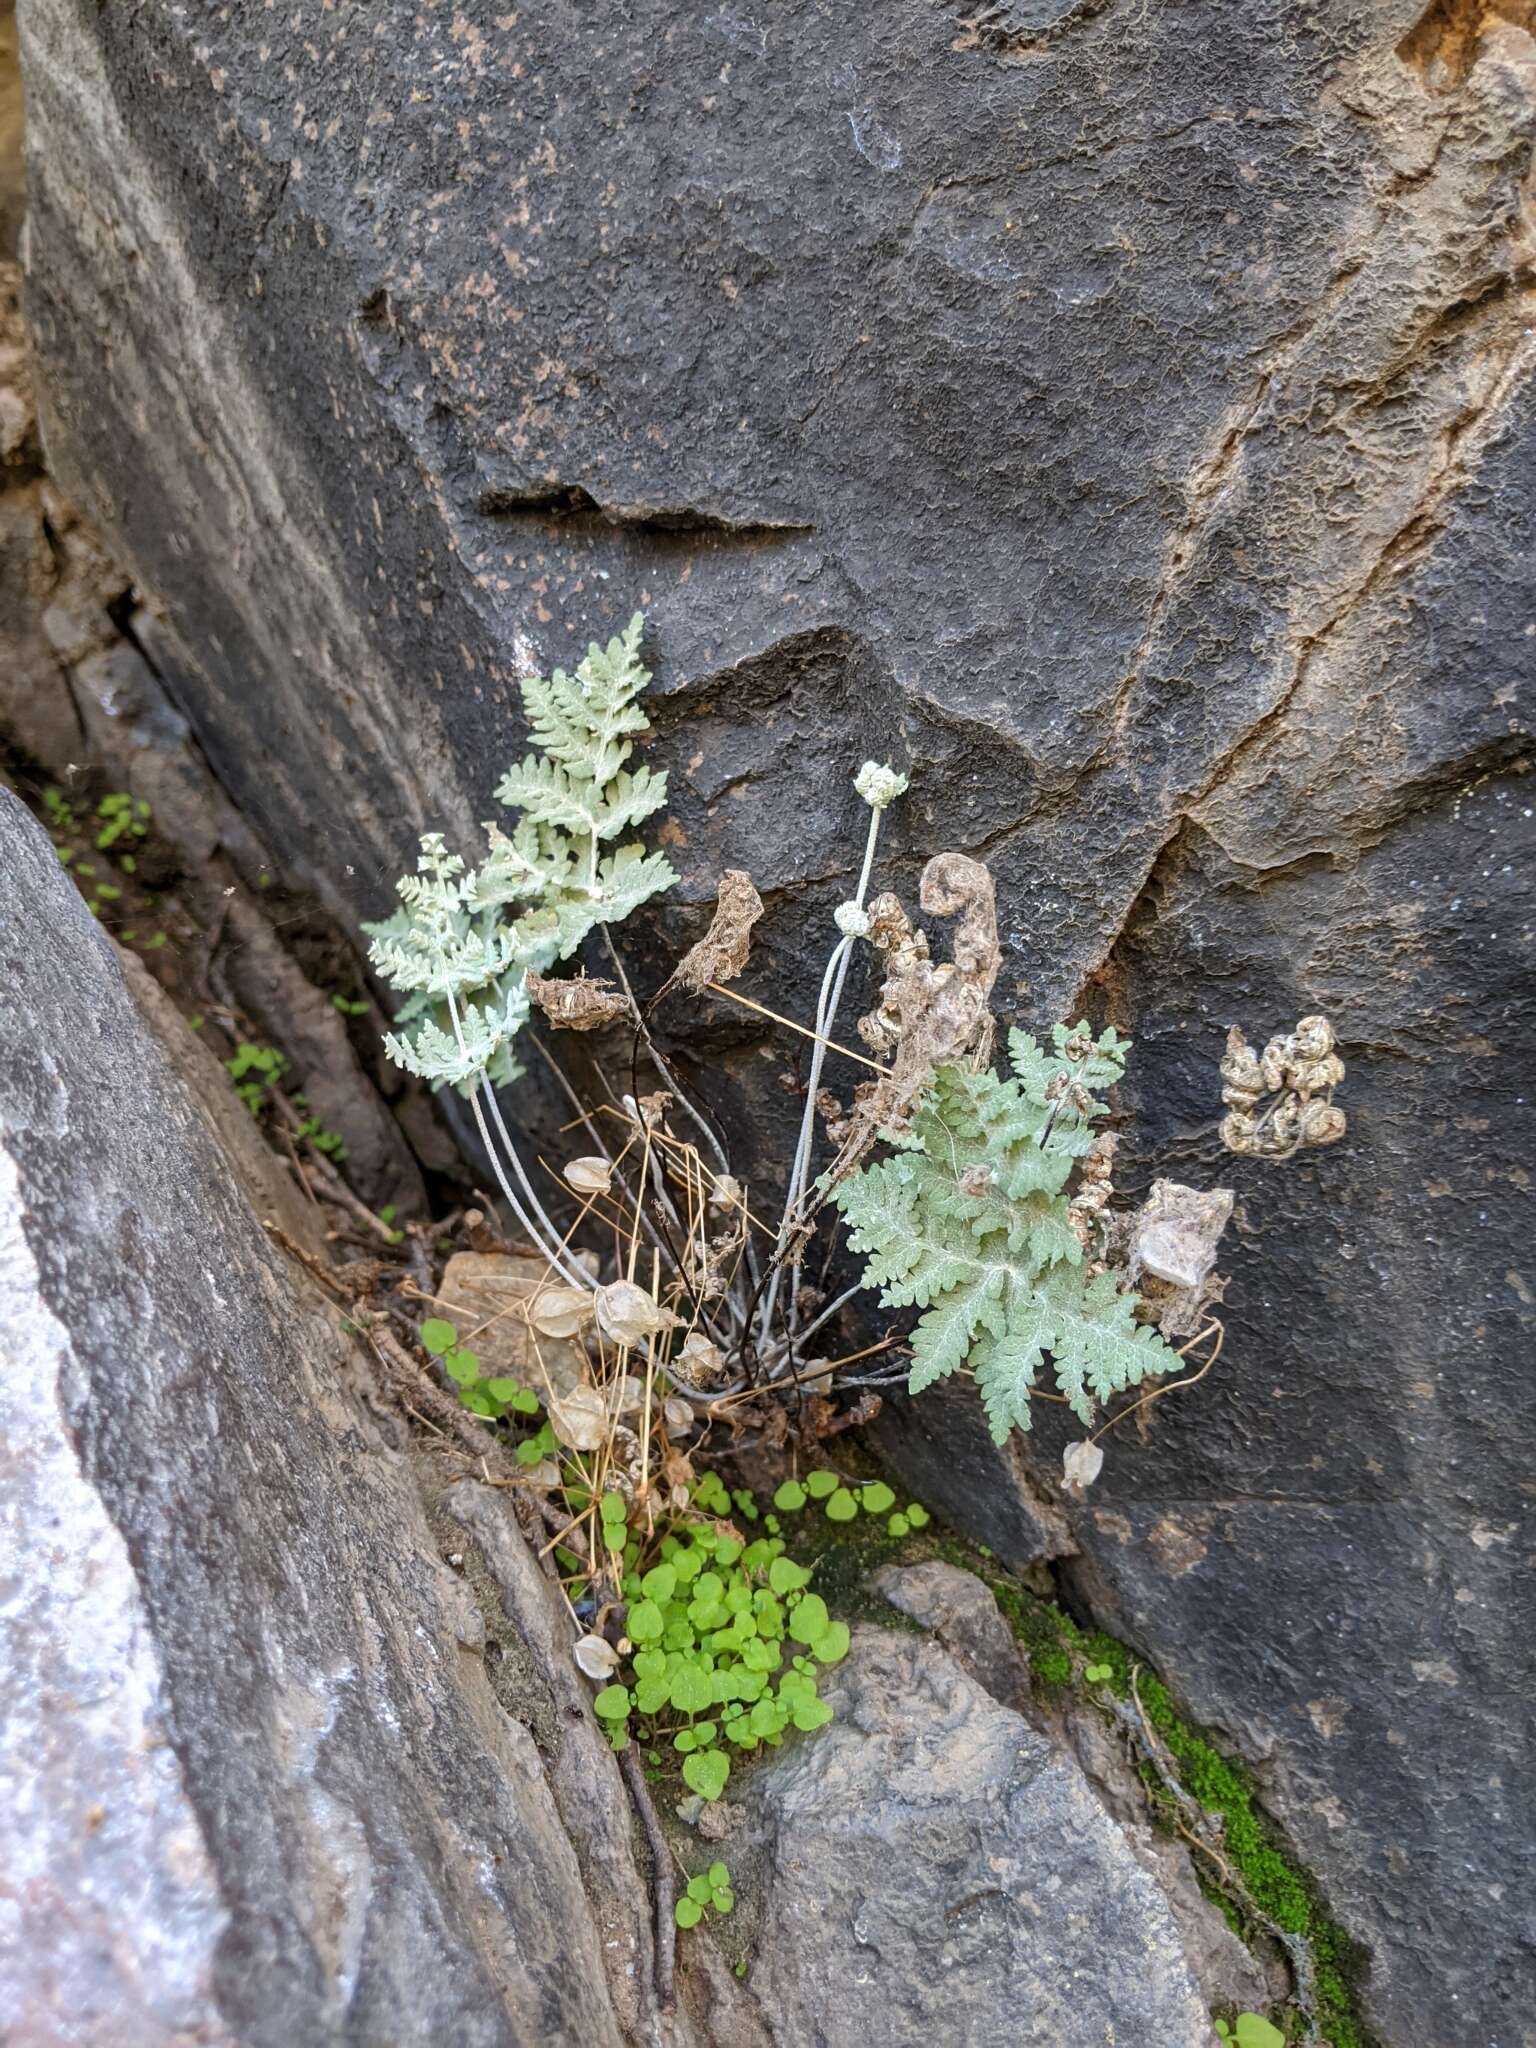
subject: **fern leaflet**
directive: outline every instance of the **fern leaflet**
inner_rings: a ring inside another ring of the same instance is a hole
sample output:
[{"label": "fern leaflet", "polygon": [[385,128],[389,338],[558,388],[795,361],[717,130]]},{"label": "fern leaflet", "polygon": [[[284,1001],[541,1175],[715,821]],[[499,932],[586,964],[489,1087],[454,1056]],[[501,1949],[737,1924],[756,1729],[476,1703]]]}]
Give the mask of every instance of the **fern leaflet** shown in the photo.
[{"label": "fern leaflet", "polygon": [[1012,1077],[941,1065],[914,1120],[910,1143],[832,1190],[831,1198],[847,1219],[852,1247],[866,1257],[864,1285],[879,1288],[884,1305],[924,1309],[912,1333],[911,1392],[970,1364],[996,1441],[1030,1425],[1029,1399],[1048,1355],[1060,1390],[1084,1424],[1091,1423],[1094,1403],[1173,1366],[1173,1355],[1157,1332],[1135,1322],[1134,1300],[1108,1271],[1084,1277],[1082,1247],[1071,1223],[1066,1184],[1106,1107],[1093,1094],[1123,1073],[1127,1043],[1108,1030],[1095,1041],[1083,1025],[1056,1028],[1050,1051],[1022,1031],[1011,1033]]}]

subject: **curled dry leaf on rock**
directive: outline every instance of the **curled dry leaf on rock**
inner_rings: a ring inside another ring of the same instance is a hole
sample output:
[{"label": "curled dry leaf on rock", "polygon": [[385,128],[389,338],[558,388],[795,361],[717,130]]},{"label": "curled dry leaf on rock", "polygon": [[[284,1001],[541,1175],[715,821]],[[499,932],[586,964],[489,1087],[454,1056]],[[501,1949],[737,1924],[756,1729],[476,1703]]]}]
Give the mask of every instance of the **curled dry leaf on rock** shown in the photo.
[{"label": "curled dry leaf on rock", "polygon": [[584,1032],[635,1019],[634,1007],[629,997],[608,980],[580,975],[569,978],[543,977],[530,968],[525,975],[525,987],[533,1002],[553,1027]]},{"label": "curled dry leaf on rock", "polygon": [[878,895],[871,906],[868,940],[884,957],[886,971],[877,1007],[858,1022],[859,1034],[873,1052],[889,1057],[889,1067],[877,1080],[857,1085],[850,1114],[833,1131],[841,1146],[828,1179],[834,1183],[849,1174],[882,1133],[903,1134],[937,1066],[970,1053],[983,1065],[990,1055],[993,1026],[989,1002],[1000,964],[993,879],[984,864],[960,853],[934,855],[922,870],[919,904],[928,914],[959,917],[949,962],[933,963],[926,935],[914,926],[894,893]]},{"label": "curled dry leaf on rock", "polygon": [[1231,1027],[1219,1071],[1223,1082],[1222,1099],[1229,1109],[1220,1129],[1223,1145],[1238,1155],[1281,1160],[1302,1149],[1326,1146],[1340,1141],[1348,1127],[1345,1113],[1332,1102],[1332,1092],[1345,1079],[1345,1065],[1337,1053],[1335,1034],[1329,1019],[1319,1014],[1302,1018],[1291,1033],[1275,1036],[1256,1054],[1239,1026]]},{"label": "curled dry leaf on rock", "polygon": [[706,933],[682,958],[660,994],[679,986],[694,994],[701,994],[710,983],[727,984],[739,976],[749,961],[752,929],[764,913],[762,899],[747,872],[730,868],[722,874],[715,911]]}]

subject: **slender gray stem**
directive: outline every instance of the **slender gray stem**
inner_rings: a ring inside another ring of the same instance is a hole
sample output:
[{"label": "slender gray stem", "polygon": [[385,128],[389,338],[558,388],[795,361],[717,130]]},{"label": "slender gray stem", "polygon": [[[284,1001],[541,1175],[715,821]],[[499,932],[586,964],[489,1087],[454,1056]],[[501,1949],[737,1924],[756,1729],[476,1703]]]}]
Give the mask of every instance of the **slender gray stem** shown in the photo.
[{"label": "slender gray stem", "polygon": [[[776,1257],[781,1257],[806,1192],[814,1146],[814,1121],[827,1040],[835,1025],[853,951],[853,937],[843,934],[833,949],[823,976],[816,1017],[816,1038],[798,1144],[776,1245]],[[883,811],[872,806],[862,866],[853,902],[862,911],[869,890]],[[778,1264],[772,1274],[759,1329],[764,1339],[772,1326],[783,1268]],[[797,1319],[801,1261],[797,1255],[792,1268],[789,1313],[792,1329]]]}]

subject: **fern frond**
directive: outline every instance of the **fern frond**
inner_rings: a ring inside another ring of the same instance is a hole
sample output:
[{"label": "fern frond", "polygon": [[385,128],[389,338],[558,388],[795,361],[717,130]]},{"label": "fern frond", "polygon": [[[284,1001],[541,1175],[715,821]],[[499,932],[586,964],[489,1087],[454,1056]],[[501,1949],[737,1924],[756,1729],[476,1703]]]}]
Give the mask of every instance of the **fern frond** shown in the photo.
[{"label": "fern frond", "polygon": [[637,611],[622,634],[611,639],[605,648],[591,643],[573,678],[557,669],[549,679],[535,678],[522,683],[521,689],[534,743],[551,759],[573,774],[602,787],[616,776],[631,752],[629,737],[646,731],[648,722],[635,701],[652,678],[638,657],[645,616]]},{"label": "fern frond", "polygon": [[851,1247],[865,1256],[864,1284],[880,1288],[883,1305],[924,1309],[912,1333],[912,1393],[969,1363],[998,1441],[1013,1427],[1029,1429],[1029,1399],[1046,1356],[1052,1358],[1059,1389],[1086,1423],[1092,1403],[1173,1365],[1173,1356],[1159,1335],[1135,1323],[1133,1299],[1108,1272],[1084,1279],[1082,1244],[1073,1228],[1066,1189],[1073,1166],[1105,1105],[1092,1098],[1082,1077],[1119,1076],[1125,1045],[1109,1031],[1095,1042],[1081,1025],[1073,1033],[1060,1026],[1050,1054],[1026,1033],[1013,1033],[1014,1078],[941,1065],[912,1122],[912,1145],[829,1191],[849,1226]]},{"label": "fern frond", "polygon": [[[510,767],[495,790],[500,801],[523,814],[510,832],[487,824],[488,856],[473,872],[434,834],[424,839],[416,873],[396,884],[402,907],[392,918],[368,927],[373,963],[404,999],[387,1045],[392,1060],[436,1083],[471,1087],[480,1072],[496,1086],[520,1071],[509,1047],[528,1011],[523,980],[529,969],[540,975],[575,953],[596,926],[616,924],[677,879],[668,861],[635,841],[615,844],[666,802],[666,775],[646,768],[626,769],[634,737],[648,729],[636,699],[651,678],[639,660],[643,613],[604,647],[593,644],[574,674],[530,679],[521,686],[536,751]],[[464,1046],[449,1028],[448,998],[460,1002]],[[498,915],[513,905],[525,906],[511,924]]]}]

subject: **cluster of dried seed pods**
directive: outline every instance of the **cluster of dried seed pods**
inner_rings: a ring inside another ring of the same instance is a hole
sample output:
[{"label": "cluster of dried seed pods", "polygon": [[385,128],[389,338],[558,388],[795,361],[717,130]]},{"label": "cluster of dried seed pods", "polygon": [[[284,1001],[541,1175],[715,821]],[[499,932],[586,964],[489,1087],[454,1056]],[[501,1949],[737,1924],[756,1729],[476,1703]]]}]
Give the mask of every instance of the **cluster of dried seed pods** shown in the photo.
[{"label": "cluster of dried seed pods", "polygon": [[1344,1112],[1332,1103],[1332,1091],[1344,1080],[1345,1066],[1335,1050],[1335,1031],[1326,1017],[1315,1015],[1302,1018],[1291,1033],[1272,1038],[1261,1053],[1255,1053],[1239,1027],[1231,1028],[1220,1070],[1228,1113],[1221,1126],[1222,1143],[1232,1152],[1253,1157],[1284,1158],[1303,1148],[1331,1145],[1343,1137],[1348,1124]]}]

